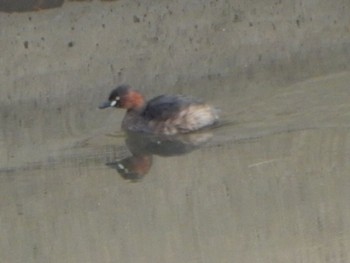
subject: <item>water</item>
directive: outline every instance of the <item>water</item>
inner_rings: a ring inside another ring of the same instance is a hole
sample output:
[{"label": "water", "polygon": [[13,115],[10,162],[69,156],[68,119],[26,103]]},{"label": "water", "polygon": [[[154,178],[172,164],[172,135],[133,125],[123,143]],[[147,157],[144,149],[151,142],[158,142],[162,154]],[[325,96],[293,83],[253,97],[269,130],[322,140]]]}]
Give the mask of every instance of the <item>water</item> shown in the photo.
[{"label": "water", "polygon": [[[132,181],[123,179],[112,164],[130,156],[130,152],[126,146],[126,137],[119,129],[123,113],[118,111],[99,111],[97,107],[100,101],[96,100],[95,106],[73,103],[68,107],[44,108],[39,99],[35,104],[3,106],[1,118],[0,209],[0,262],[349,262],[350,230],[349,190],[350,122],[350,93],[348,88],[350,73],[344,72],[301,82],[285,87],[265,87],[253,86],[246,89],[232,88],[235,82],[230,79],[200,83],[202,96],[221,108],[225,125],[208,132],[207,137],[187,153],[168,157],[153,155],[150,168],[140,180]],[[199,96],[199,90],[194,86],[188,93]],[[221,93],[210,88],[214,85],[220,87]]]}]

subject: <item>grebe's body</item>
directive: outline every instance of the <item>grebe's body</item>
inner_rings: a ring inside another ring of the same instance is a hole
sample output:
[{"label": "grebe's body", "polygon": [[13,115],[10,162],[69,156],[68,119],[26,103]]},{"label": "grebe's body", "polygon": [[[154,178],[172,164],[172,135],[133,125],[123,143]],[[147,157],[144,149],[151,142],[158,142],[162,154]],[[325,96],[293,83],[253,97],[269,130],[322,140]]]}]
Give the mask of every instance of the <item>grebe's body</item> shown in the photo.
[{"label": "grebe's body", "polygon": [[112,91],[107,102],[100,106],[101,109],[109,107],[125,108],[127,111],[122,123],[122,128],[127,131],[152,133],[157,134],[172,135],[180,133],[186,133],[208,127],[218,121],[218,110],[210,105],[196,99],[177,95],[173,96],[167,95],[162,95],[154,98],[146,103],[143,96],[138,92],[134,90],[129,86],[124,85],[118,87]]}]

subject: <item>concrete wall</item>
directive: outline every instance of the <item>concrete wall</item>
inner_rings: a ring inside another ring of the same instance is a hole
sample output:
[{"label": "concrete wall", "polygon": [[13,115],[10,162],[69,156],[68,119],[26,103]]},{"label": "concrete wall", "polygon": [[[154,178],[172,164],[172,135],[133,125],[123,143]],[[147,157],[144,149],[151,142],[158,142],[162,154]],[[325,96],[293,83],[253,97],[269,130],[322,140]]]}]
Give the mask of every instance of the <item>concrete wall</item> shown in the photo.
[{"label": "concrete wall", "polygon": [[293,1],[271,0],[237,0],[197,1],[176,0],[162,1],[66,2],[61,8],[23,13],[0,13],[0,44],[1,48],[0,73],[1,96],[0,103],[3,111],[7,111],[9,106],[30,104],[39,107],[67,107],[72,104],[84,106],[87,111],[93,111],[100,100],[105,98],[111,87],[118,83],[128,83],[140,89],[145,89],[146,93],[167,92],[178,86],[186,86],[199,81],[228,77],[232,77],[236,84],[233,88],[263,82],[285,85],[305,78],[348,69],[350,56],[350,2],[346,0],[297,0]]}]

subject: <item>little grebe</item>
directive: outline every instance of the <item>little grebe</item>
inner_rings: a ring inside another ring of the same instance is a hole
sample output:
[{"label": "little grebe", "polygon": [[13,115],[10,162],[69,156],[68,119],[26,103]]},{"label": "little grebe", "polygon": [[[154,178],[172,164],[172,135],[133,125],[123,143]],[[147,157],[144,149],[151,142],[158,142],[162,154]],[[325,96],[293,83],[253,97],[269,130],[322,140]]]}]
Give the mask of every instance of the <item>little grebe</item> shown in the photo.
[{"label": "little grebe", "polygon": [[129,131],[150,133],[168,135],[172,135],[180,133],[186,133],[204,128],[214,124],[218,121],[218,110],[215,108],[199,100],[187,97],[177,95],[173,96],[167,95],[161,95],[152,99],[146,103],[142,94],[134,90],[129,85],[122,85],[111,91],[107,102],[103,103],[99,108],[102,109],[110,107],[123,108],[127,111],[122,123],[122,129]]}]

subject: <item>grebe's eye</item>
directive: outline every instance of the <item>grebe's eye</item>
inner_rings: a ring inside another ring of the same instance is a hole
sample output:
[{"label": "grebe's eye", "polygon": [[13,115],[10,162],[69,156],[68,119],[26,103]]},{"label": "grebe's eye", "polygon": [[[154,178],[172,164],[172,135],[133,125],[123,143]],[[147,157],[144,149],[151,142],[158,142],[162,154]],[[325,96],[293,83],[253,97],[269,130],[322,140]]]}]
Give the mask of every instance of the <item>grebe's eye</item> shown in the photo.
[{"label": "grebe's eye", "polygon": [[119,163],[117,165],[121,172],[122,171],[126,173],[130,172],[129,171],[123,164]]}]

